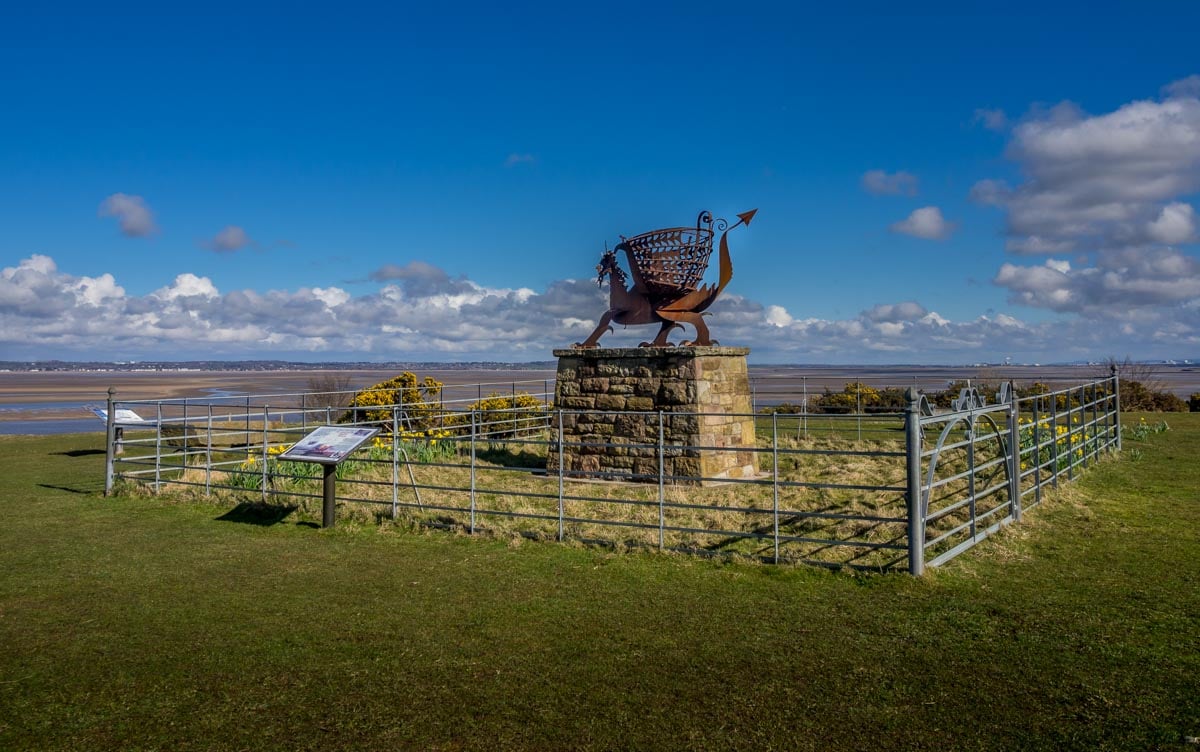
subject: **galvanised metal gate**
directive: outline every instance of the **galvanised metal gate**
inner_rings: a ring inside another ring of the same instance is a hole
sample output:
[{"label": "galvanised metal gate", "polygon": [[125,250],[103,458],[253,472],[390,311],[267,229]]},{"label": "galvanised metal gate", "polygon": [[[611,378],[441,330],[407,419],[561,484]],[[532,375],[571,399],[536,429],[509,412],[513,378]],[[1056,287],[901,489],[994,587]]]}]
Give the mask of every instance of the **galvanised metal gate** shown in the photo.
[{"label": "galvanised metal gate", "polygon": [[1061,478],[1074,479],[1078,473],[1095,463],[1103,453],[1120,448],[1119,383],[1115,372],[1110,378],[1019,399],[1011,383],[1004,384],[993,405],[976,389],[963,389],[949,412],[934,413],[924,396],[911,391],[907,419],[906,459],[908,464],[909,538],[909,572],[920,575],[926,566],[940,565],[1012,522],[1020,520],[1023,511],[1041,503],[1045,486],[1057,487]]}]

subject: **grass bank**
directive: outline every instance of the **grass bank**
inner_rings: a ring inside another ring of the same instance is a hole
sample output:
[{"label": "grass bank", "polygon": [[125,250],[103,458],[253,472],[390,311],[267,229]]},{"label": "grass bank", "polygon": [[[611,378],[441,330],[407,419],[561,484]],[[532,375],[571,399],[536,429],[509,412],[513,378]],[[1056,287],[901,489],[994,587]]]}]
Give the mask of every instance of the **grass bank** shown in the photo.
[{"label": "grass bank", "polygon": [[1005,533],[922,579],[714,562],[685,557],[482,539],[351,524],[325,532],[280,515],[231,512],[231,507],[142,497],[102,499],[100,437],[0,437],[0,645],[0,749],[457,749],[668,748],[691,749],[1195,749],[1184,738],[1200,735],[1200,462],[1200,415],[1166,416],[1173,430],[1126,444],[1126,461],[1104,463]]}]

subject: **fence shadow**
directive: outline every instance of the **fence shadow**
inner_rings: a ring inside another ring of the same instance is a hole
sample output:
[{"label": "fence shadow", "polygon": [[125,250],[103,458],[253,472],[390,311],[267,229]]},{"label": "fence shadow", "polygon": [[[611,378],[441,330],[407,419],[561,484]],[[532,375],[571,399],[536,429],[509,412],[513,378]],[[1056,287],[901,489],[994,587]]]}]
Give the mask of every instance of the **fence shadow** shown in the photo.
[{"label": "fence shadow", "polygon": [[476,455],[479,460],[507,468],[523,468],[533,470],[546,470],[546,455],[523,449],[513,450],[505,446],[501,446],[477,448]]},{"label": "fence shadow", "polygon": [[242,502],[226,513],[216,518],[217,520],[262,526],[270,526],[280,523],[297,509],[298,505],[278,505],[259,502]]},{"label": "fence shadow", "polygon": [[43,488],[53,490],[63,491],[76,494],[85,495],[103,494],[103,484],[86,484],[89,485],[94,485],[94,487],[72,487],[40,483],[36,486]]}]

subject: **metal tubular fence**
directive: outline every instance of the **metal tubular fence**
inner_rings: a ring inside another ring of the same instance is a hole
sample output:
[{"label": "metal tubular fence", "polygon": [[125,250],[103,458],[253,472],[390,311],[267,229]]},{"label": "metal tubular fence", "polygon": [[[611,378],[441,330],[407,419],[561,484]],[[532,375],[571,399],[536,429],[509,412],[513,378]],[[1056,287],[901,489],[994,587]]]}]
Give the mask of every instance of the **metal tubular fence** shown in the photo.
[{"label": "metal tubular fence", "polygon": [[[127,402],[110,393],[109,416],[124,407],[154,418],[145,425],[109,425],[106,491],[119,482],[144,484],[156,492],[169,487],[198,494],[308,509],[322,500],[322,471],[314,464],[280,461],[277,455],[316,426],[330,424],[383,426],[386,432],[337,467],[338,503],[349,514],[505,536],[579,541],[631,548],[653,548],[707,555],[740,555],[772,562],[802,562],[826,566],[907,570],[915,575],[951,559],[1042,501],[1044,488],[1075,477],[1104,453],[1120,446],[1116,376],[1020,399],[1009,384],[995,405],[970,394],[949,411],[934,411],[914,388],[903,411],[835,414],[754,413],[755,443],[738,449],[752,452],[758,473],[742,479],[673,474],[674,459],[730,449],[664,440],[666,420],[706,417],[695,413],[621,412],[622,421],[645,421],[648,429],[630,435],[657,437],[635,443],[616,437],[581,442],[564,433],[563,426],[599,413],[552,408],[545,388],[532,406],[518,406],[517,382],[482,410],[476,395],[429,404],[345,408],[313,394]],[[576,470],[563,458],[580,452],[632,458],[603,470]]]}]

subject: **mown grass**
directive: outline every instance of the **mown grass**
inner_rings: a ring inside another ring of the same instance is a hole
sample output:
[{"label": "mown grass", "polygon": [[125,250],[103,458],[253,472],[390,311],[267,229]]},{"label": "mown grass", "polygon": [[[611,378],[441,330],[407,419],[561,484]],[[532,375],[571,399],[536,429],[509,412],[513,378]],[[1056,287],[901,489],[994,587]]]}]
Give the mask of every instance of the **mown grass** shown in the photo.
[{"label": "mown grass", "polygon": [[138,496],[100,498],[102,459],[99,436],[0,438],[0,511],[0,748],[5,749],[1072,749],[1194,749],[1184,738],[1200,735],[1200,542],[1200,415],[1168,417],[1172,430],[1125,446],[1140,459],[1104,462],[1004,533],[922,579],[709,561],[688,557],[398,531],[388,526],[348,524],[324,532],[270,511]]}]

